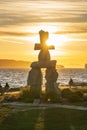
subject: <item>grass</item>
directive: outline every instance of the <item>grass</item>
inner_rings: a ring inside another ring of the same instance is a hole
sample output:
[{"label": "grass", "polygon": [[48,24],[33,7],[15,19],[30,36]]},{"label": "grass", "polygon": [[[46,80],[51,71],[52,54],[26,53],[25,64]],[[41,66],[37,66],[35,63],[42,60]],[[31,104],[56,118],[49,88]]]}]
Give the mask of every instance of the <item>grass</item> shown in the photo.
[{"label": "grass", "polygon": [[4,127],[5,127],[4,124],[4,119],[5,121],[10,113],[11,109],[9,106],[0,106],[0,130],[3,130],[1,129],[5,130]]},{"label": "grass", "polygon": [[[4,121],[2,117],[0,120],[2,120],[2,123],[0,123],[0,130],[87,130],[87,111],[74,110],[64,109],[56,108],[52,108],[54,109],[35,109],[24,111],[15,112],[10,114],[6,114],[8,115],[4,118]],[[3,109],[1,111],[5,112],[3,110]]]},{"label": "grass", "polygon": [[78,106],[87,107],[87,101],[81,101],[83,102],[79,101],[81,102],[64,102],[60,104],[65,105],[73,105]]}]

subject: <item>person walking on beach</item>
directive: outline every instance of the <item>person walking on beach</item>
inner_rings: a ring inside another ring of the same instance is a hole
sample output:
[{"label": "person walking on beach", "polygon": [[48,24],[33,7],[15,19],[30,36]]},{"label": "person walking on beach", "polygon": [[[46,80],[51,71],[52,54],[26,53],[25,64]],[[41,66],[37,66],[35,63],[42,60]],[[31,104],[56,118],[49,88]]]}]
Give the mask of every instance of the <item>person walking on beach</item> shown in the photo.
[{"label": "person walking on beach", "polygon": [[3,88],[0,82],[0,95],[3,95]]},{"label": "person walking on beach", "polygon": [[73,80],[74,79],[70,78],[69,83],[70,89],[71,87],[72,85],[73,87]]},{"label": "person walking on beach", "polygon": [[2,87],[1,82],[0,84],[0,90]]},{"label": "person walking on beach", "polygon": [[9,87],[10,87],[8,83],[6,81],[5,88],[4,86],[5,91],[8,91]]}]

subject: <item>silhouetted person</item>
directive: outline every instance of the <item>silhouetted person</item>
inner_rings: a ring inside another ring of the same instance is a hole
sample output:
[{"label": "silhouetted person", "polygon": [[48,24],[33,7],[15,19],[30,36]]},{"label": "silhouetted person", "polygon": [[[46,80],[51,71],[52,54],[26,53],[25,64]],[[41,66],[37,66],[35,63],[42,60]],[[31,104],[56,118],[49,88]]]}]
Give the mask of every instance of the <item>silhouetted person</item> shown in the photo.
[{"label": "silhouetted person", "polygon": [[5,87],[4,88],[6,92],[9,88],[10,87],[8,83],[6,81]]},{"label": "silhouetted person", "polygon": [[0,90],[2,87],[1,82],[0,84]]},{"label": "silhouetted person", "polygon": [[69,83],[70,89],[71,87],[72,85],[73,87],[73,80],[74,79],[70,78]]},{"label": "silhouetted person", "polygon": [[1,82],[0,84],[0,93],[2,89],[2,87]]},{"label": "silhouetted person", "polygon": [[0,93],[2,96],[3,92],[3,88],[0,82]]}]

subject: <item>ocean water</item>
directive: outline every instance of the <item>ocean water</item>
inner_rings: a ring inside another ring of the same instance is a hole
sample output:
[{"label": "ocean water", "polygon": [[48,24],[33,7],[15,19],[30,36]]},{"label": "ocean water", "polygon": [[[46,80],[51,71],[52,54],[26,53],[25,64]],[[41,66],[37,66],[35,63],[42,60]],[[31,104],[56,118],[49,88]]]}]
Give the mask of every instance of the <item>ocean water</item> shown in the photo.
[{"label": "ocean water", "polygon": [[[26,86],[27,84],[27,78],[29,70],[27,69],[0,69],[0,82],[3,87],[7,81],[8,82],[11,88],[12,87],[17,87]],[[60,85],[68,85],[69,79],[72,78],[74,78],[72,79],[76,82],[87,82],[87,69],[61,69],[57,70],[59,74],[58,81],[56,81],[60,83]],[[43,80],[43,85],[45,84],[45,80]]]}]

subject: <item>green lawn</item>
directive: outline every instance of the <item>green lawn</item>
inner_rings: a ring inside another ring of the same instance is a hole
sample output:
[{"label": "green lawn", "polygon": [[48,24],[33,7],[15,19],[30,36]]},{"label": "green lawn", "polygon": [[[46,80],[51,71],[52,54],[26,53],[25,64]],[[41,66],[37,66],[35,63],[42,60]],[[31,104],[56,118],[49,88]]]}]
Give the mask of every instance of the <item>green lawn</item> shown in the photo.
[{"label": "green lawn", "polygon": [[74,110],[64,109],[57,108],[47,109],[36,109],[25,111],[16,112],[12,113],[9,114],[10,110],[11,111],[13,110],[8,108],[2,107],[0,107],[0,130],[87,130],[87,111]]},{"label": "green lawn", "polygon": [[83,101],[81,102],[77,102],[69,103],[71,102],[61,103],[63,105],[71,105],[78,106],[87,107],[87,101]]}]

